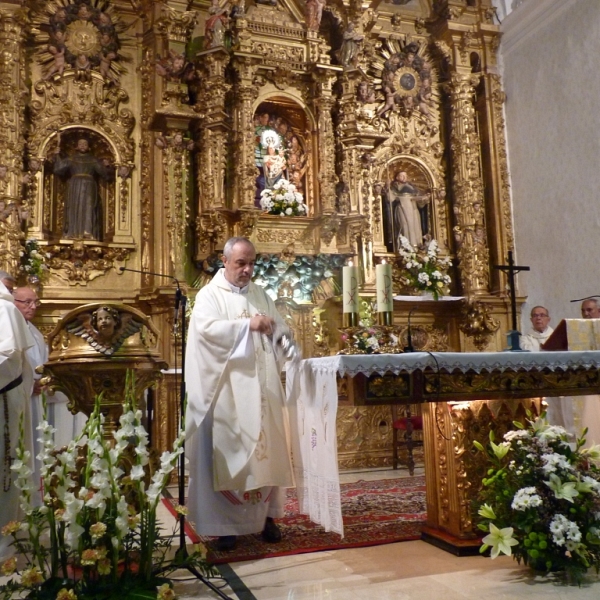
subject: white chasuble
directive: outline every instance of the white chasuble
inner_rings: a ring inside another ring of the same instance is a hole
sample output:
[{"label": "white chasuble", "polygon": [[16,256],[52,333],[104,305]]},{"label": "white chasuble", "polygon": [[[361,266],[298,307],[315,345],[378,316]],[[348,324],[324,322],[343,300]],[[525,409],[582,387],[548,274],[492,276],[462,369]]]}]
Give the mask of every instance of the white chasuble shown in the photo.
[{"label": "white chasuble", "polygon": [[220,270],[210,283],[198,292],[191,319],[186,350],[186,388],[187,392],[186,431],[189,441],[186,454],[190,461],[189,512],[198,532],[205,535],[238,535],[263,530],[265,516],[282,516],[283,498],[278,488],[293,487],[294,483],[290,454],[288,419],[280,376],[281,367],[277,363],[270,338],[249,330],[249,319],[258,314],[266,314],[285,327],[273,303],[262,288],[251,283],[247,294],[234,293]]},{"label": "white chasuble", "polygon": [[[16,474],[10,470],[11,463],[16,457],[15,451],[19,440],[19,421],[23,414],[25,448],[33,454],[30,397],[33,384],[33,374],[26,357],[26,352],[34,343],[24,318],[15,306],[11,295],[0,281],[0,390],[22,377],[23,382],[0,395],[0,470],[1,474],[0,501],[2,508],[0,512],[0,528],[9,522],[21,518],[19,504],[20,492],[14,484]],[[12,539],[10,536],[0,536],[0,559],[8,558],[15,550],[9,546]],[[28,467],[33,468],[32,459]]]}]

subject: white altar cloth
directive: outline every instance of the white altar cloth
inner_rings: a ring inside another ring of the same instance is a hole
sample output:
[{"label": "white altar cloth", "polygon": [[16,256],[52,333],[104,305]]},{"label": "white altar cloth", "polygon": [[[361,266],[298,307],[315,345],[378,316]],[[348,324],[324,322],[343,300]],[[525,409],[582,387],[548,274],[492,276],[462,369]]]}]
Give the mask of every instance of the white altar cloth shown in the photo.
[{"label": "white altar cloth", "polygon": [[343,535],[337,450],[336,419],[338,397],[336,375],[353,377],[360,373],[365,375],[391,373],[396,374],[428,369],[465,372],[472,370],[478,373],[485,371],[530,370],[549,369],[553,371],[569,368],[600,368],[600,351],[566,352],[545,352],[433,353],[421,352],[398,354],[343,355],[303,360],[296,364],[289,364],[286,373],[288,403],[292,425],[297,424],[299,440],[294,440],[293,455],[300,511],[314,522],[322,525],[326,531],[333,531]]}]

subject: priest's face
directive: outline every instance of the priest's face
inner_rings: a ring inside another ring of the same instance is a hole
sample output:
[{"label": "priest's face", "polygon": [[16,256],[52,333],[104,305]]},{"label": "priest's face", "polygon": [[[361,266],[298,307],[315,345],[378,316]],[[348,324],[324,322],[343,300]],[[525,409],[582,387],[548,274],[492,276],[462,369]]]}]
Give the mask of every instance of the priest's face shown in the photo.
[{"label": "priest's face", "polygon": [[587,319],[592,319],[600,318],[600,308],[595,300],[587,300],[582,303],[581,308],[582,318]]},{"label": "priest's face", "polygon": [[250,243],[238,242],[233,246],[229,259],[224,255],[223,260],[225,271],[225,277],[229,283],[237,287],[242,288],[248,285],[252,277],[255,263],[256,255],[255,249]]},{"label": "priest's face", "polygon": [[535,307],[531,314],[531,320],[534,330],[541,333],[545,331],[549,324],[550,318],[546,309],[542,307]]}]

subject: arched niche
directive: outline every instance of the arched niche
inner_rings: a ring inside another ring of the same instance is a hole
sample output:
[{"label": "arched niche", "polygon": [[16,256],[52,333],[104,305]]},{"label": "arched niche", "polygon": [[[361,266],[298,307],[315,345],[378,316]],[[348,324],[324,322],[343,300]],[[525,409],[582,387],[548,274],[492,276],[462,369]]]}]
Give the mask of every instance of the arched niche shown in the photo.
[{"label": "arched niche", "polygon": [[[115,166],[120,162],[115,148],[105,136],[92,128],[76,126],[65,129],[48,139],[43,149],[42,222],[43,237],[50,240],[77,239],[94,240],[100,242],[112,242],[115,234],[115,217],[118,192],[116,182],[117,176]],[[91,213],[95,213],[93,229],[75,220],[88,221]],[[74,206],[74,201],[76,196],[88,203],[85,208]],[[81,139],[87,141],[88,147],[87,152],[82,152],[78,145]]]},{"label": "arched niche", "polygon": [[314,138],[315,124],[311,113],[292,96],[281,93],[261,97],[256,103],[253,114],[254,124],[254,154],[257,171],[255,190],[255,205],[260,208],[260,194],[263,189],[272,185],[282,177],[293,183],[303,196],[311,214],[315,215],[315,207],[316,188],[315,184],[316,144]]},{"label": "arched niche", "polygon": [[406,237],[413,246],[418,246],[428,239],[435,238],[438,230],[437,221],[437,209],[434,201],[436,186],[433,175],[425,163],[414,157],[401,155],[394,157],[387,161],[381,170],[378,178],[382,185],[381,196],[382,208],[381,206],[383,244],[389,253],[398,254],[398,235]]}]

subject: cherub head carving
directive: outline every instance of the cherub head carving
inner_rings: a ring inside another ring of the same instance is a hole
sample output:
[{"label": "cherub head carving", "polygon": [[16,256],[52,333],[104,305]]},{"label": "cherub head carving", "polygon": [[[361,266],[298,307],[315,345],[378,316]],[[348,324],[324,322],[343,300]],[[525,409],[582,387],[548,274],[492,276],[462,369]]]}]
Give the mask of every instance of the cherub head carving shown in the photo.
[{"label": "cherub head carving", "polygon": [[98,336],[102,341],[110,342],[115,332],[121,326],[121,320],[119,312],[115,309],[109,306],[102,306],[92,313],[92,327],[98,332]]}]

